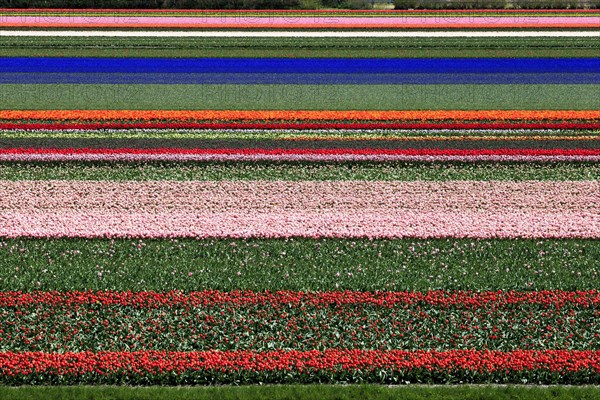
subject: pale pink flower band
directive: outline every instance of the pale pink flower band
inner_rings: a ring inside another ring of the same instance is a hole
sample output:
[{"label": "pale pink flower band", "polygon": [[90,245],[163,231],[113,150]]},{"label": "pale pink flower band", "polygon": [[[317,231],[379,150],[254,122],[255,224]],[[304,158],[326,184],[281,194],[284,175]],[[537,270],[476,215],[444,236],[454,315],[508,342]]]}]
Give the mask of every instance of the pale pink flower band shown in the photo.
[{"label": "pale pink flower band", "polygon": [[496,238],[600,238],[600,181],[527,181],[521,182],[499,181],[447,181],[443,182],[365,181],[157,181],[131,182],[88,181],[0,181],[0,237],[135,237],[154,238],[177,237],[335,237],[424,238],[447,237]]}]

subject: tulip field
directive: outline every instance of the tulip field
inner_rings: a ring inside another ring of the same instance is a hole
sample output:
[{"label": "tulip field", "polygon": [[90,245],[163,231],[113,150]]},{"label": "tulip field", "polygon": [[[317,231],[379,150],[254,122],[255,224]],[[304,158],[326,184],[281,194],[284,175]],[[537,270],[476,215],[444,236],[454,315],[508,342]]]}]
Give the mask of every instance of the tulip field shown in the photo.
[{"label": "tulip field", "polygon": [[117,385],[392,384],[600,384],[600,10],[351,11],[259,11],[0,9],[0,385]]}]

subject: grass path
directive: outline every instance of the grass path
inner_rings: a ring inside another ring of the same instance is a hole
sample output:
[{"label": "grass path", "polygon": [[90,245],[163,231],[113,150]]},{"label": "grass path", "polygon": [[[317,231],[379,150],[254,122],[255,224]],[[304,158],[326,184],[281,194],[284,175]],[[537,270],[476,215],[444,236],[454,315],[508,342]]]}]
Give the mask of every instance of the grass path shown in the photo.
[{"label": "grass path", "polygon": [[600,397],[600,388],[593,386],[572,387],[558,386],[546,386],[478,385],[442,386],[420,385],[412,386],[348,385],[282,385],[268,386],[222,387],[127,387],[105,386],[51,387],[35,387],[27,386],[16,388],[0,387],[0,397],[6,400],[24,400],[44,398],[50,398],[58,400],[71,400],[84,398],[92,400],[131,400],[162,399],[185,400],[196,399],[200,400],[217,398],[225,400],[244,399],[252,400],[265,399],[281,400],[286,399],[299,399],[347,400],[358,398],[380,400],[400,399],[411,400],[439,399],[450,400],[512,400],[516,399],[529,400],[592,400]]}]

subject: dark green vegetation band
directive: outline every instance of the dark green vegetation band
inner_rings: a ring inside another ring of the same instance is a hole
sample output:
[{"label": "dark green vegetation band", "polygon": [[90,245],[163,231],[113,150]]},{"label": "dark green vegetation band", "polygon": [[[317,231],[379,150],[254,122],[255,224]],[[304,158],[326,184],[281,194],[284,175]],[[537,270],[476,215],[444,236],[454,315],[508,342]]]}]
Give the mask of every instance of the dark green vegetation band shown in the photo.
[{"label": "dark green vegetation band", "polygon": [[[600,139],[600,130],[571,130],[567,129],[555,130],[532,129],[466,130],[455,129],[445,130],[369,130],[341,129],[329,130],[325,129],[315,130],[274,129],[233,129],[229,130],[197,129],[101,129],[95,130],[91,129],[73,130],[64,129],[48,130],[4,130],[0,131],[0,140],[21,139],[47,140],[54,139],[108,139],[112,140],[133,139],[184,139],[207,140],[324,140],[369,140],[373,139],[390,140],[435,140],[450,139],[454,140],[489,139],[522,139],[526,138],[531,140],[552,139],[557,140],[561,139],[578,140]],[[27,123],[47,123],[42,120],[28,120]]]},{"label": "dark green vegetation band", "polygon": [[66,180],[215,180],[399,180],[405,181],[420,180],[486,180],[600,180],[600,163],[497,163],[493,162],[471,163],[450,162],[446,163],[424,163],[388,162],[384,163],[364,162],[334,163],[318,163],[300,162],[296,163],[248,162],[229,163],[223,162],[199,162],[177,163],[162,162],[140,163],[64,162],[0,163],[0,180],[47,180],[51,179]]},{"label": "dark green vegetation band", "polygon": [[375,85],[124,85],[46,85],[9,84],[0,86],[0,109],[40,110],[45,109],[117,109],[165,109],[198,110],[204,109],[225,110],[356,110],[445,110],[449,109],[462,110],[495,109],[500,110],[524,109],[531,110],[561,110],[567,107],[572,110],[585,110],[600,109],[600,85]]},{"label": "dark green vegetation band", "polygon": [[354,57],[367,58],[384,57],[388,58],[399,57],[403,58],[414,57],[424,58],[433,57],[503,57],[600,57],[600,42],[595,38],[554,38],[550,37],[530,38],[370,38],[266,38],[257,37],[237,38],[172,38],[150,37],[138,38],[116,37],[0,37],[0,56],[5,57],[268,57]]},{"label": "dark green vegetation band", "polygon": [[45,139],[31,138],[3,139],[0,135],[0,148],[94,148],[108,148],[113,149],[126,148],[141,149],[176,148],[191,149],[195,148],[210,149],[355,149],[595,149],[600,148],[600,140],[595,139],[589,140],[470,140],[463,141],[453,140],[363,140],[273,140],[265,139],[261,140],[243,139],[234,140],[172,139],[92,139],[78,138],[74,139],[60,138]]},{"label": "dark green vegetation band", "polygon": [[67,290],[167,291],[172,290],[194,291],[207,289],[226,290],[292,290],[307,291],[356,290],[360,291],[497,290],[586,290],[600,288],[600,240],[484,240],[442,239],[426,240],[412,239],[390,240],[308,239],[192,240],[30,239],[0,239],[0,291]]}]

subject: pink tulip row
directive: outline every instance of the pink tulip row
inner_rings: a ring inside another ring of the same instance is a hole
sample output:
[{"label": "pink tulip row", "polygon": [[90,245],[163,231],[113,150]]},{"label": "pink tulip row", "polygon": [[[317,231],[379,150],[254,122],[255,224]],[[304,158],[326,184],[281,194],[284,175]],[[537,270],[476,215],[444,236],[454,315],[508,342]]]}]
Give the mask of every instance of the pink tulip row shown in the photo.
[{"label": "pink tulip row", "polygon": [[324,27],[341,28],[359,27],[368,28],[491,28],[516,27],[600,27],[600,16],[538,16],[534,15],[520,16],[511,15],[499,16],[390,16],[380,17],[360,16],[356,17],[336,16],[247,16],[240,15],[220,16],[132,16],[125,17],[105,16],[70,16],[66,15],[52,16],[41,15],[19,16],[5,15],[0,18],[0,26],[41,27],[140,27],[222,28],[226,27],[249,28],[320,28]]},{"label": "pink tulip row", "polygon": [[303,154],[285,153],[279,154],[257,153],[251,154],[239,153],[235,154],[201,153],[138,153],[119,152],[107,153],[57,153],[48,152],[44,153],[0,153],[0,161],[17,162],[55,162],[59,161],[110,162],[139,162],[162,161],[180,162],[193,161],[207,162],[211,161],[220,162],[226,161],[237,162],[248,161],[252,162],[259,161],[294,162],[298,161],[319,162],[342,162],[359,161],[382,162],[388,161],[407,162],[443,162],[448,161],[465,162],[600,162],[600,155],[592,155],[579,154],[569,155],[493,154],[461,155],[452,155],[442,154],[438,155],[380,154],[371,154],[343,153],[338,154],[316,153],[307,152]]},{"label": "pink tulip row", "polygon": [[600,238],[600,181],[535,181],[515,182],[501,181],[391,182],[371,181],[185,181],[108,182],[80,181],[0,181],[0,236],[9,237],[241,237],[407,237],[430,238],[440,237],[507,238],[521,237],[550,238],[580,237],[585,238]]}]

